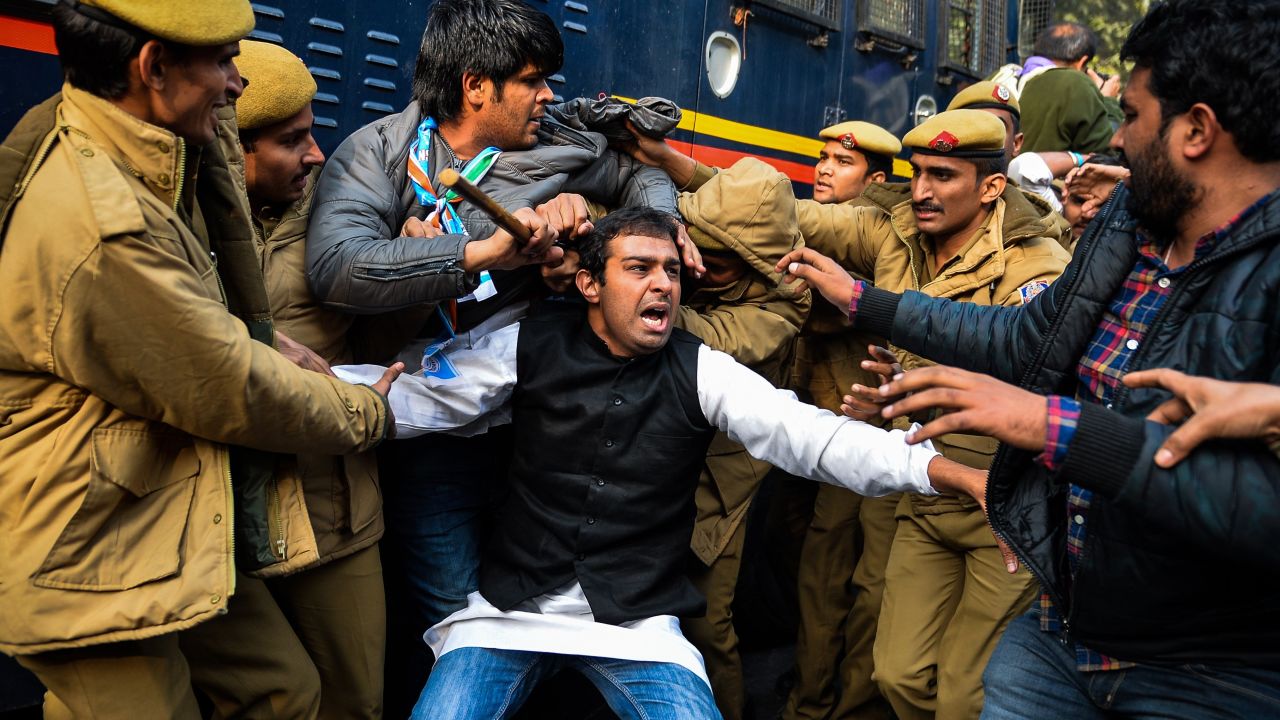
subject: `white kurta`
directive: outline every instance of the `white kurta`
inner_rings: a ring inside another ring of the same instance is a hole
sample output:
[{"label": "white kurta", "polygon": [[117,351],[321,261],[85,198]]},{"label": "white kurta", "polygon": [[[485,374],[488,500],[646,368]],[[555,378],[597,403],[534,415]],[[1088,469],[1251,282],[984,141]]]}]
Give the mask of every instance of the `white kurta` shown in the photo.
[{"label": "white kurta", "polygon": [[[795,475],[844,487],[863,495],[878,496],[901,491],[936,495],[928,479],[927,467],[937,453],[929,443],[908,446],[902,430],[887,431],[799,402],[792,392],[778,389],[728,355],[703,345],[699,350],[697,377],[699,404],[707,420],[758,458]],[[501,611],[473,592],[466,607],[427,631],[425,638],[438,657],[461,646],[544,652],[679,664],[706,680],[701,656],[680,633],[678,619],[662,615],[616,626],[596,623],[580,585],[575,581],[531,601],[538,611]],[[401,437],[502,422],[496,417],[510,417],[505,409],[515,387],[517,324],[486,335],[482,344],[449,352],[459,376],[446,380],[403,374],[393,385],[389,399]],[[348,382],[376,382],[384,369],[377,366],[339,366],[334,373]]]}]

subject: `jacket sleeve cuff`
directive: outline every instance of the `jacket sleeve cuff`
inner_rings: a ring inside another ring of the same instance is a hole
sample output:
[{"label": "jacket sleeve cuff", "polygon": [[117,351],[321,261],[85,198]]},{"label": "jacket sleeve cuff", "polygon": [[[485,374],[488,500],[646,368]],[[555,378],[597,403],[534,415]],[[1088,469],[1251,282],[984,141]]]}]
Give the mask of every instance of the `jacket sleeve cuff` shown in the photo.
[{"label": "jacket sleeve cuff", "polygon": [[868,331],[872,334],[889,339],[892,335],[893,321],[902,295],[883,290],[872,286],[865,286],[857,299],[856,313],[851,311],[850,318],[855,328]]},{"label": "jacket sleeve cuff", "polygon": [[695,170],[691,179],[683,186],[677,189],[682,192],[694,192],[713,178],[718,173],[717,169],[695,161]]},{"label": "jacket sleeve cuff", "polygon": [[1046,440],[1044,452],[1035,459],[1048,470],[1054,470],[1061,466],[1064,461],[1079,423],[1081,404],[1074,400],[1062,396],[1052,395],[1046,398],[1047,413],[1046,424]]},{"label": "jacket sleeve cuff", "polygon": [[1136,464],[1145,441],[1145,421],[1140,418],[1131,418],[1094,403],[1082,403],[1078,424],[1069,448],[1065,455],[1059,475],[1061,481],[1077,485],[1113,498],[1121,493]]}]

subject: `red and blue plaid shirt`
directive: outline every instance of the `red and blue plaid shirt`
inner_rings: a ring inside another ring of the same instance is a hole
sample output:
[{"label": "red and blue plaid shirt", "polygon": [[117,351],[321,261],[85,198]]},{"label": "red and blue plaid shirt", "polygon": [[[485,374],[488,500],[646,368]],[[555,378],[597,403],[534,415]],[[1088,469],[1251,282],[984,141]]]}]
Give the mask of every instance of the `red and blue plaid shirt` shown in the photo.
[{"label": "red and blue plaid shirt", "polygon": [[[1047,469],[1056,469],[1064,461],[1078,424],[1082,402],[1098,402],[1109,407],[1121,386],[1131,358],[1140,345],[1173,286],[1187,268],[1169,269],[1163,258],[1170,247],[1140,235],[1138,260],[1103,316],[1077,369],[1079,382],[1075,399],[1052,395],[1047,398],[1047,431],[1045,452],[1037,458]],[[1068,565],[1073,578],[1083,560],[1088,514],[1093,492],[1076,485],[1070,485],[1066,505],[1068,534],[1067,541]],[[1270,200],[1268,195],[1198,241],[1195,248],[1196,260],[1206,255],[1246,217]],[[1133,667],[1132,663],[1105,656],[1076,643],[1077,668],[1082,671],[1112,670]],[[1056,632],[1061,629],[1062,618],[1046,592],[1041,597],[1041,624],[1044,631]]]}]

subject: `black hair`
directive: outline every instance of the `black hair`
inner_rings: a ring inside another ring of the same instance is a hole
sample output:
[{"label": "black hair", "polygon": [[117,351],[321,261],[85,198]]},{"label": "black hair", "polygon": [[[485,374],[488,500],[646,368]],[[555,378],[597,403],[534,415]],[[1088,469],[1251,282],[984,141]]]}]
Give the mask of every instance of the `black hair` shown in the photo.
[{"label": "black hair", "polygon": [[863,151],[868,167],[866,174],[868,177],[877,172],[883,172],[887,182],[893,175],[893,158],[879,153]]},{"label": "black hair", "polygon": [[60,0],[52,10],[55,43],[65,79],[70,85],[94,95],[108,99],[118,99],[126,94],[129,88],[129,61],[139,54],[143,45],[152,38],[142,31],[126,29],[122,24],[108,24],[77,11],[68,0]]},{"label": "black hair", "polygon": [[579,267],[588,271],[598,284],[604,285],[604,268],[609,255],[608,242],[619,236],[630,235],[659,238],[669,238],[673,244],[677,242],[677,220],[668,213],[644,206],[620,209],[610,213],[593,226],[593,230],[581,238],[578,245],[580,256]]},{"label": "black hair", "polygon": [[1089,28],[1078,23],[1065,21],[1051,24],[1045,27],[1038,36],[1033,47],[1033,54],[1061,62],[1073,63],[1081,58],[1091,59],[1097,55],[1098,40],[1096,34]]},{"label": "black hair", "polygon": [[494,81],[499,101],[503,83],[532,63],[544,76],[556,72],[563,64],[563,42],[555,25],[547,15],[518,0],[437,0],[429,12],[418,55],[412,90],[423,115],[442,121],[455,117],[462,108],[462,76],[465,71]]},{"label": "black hair", "polygon": [[1093,164],[1097,165],[1123,167],[1124,165],[1120,158],[1109,154],[1095,153],[1087,156],[1085,160],[1086,164]]},{"label": "black hair", "polygon": [[976,171],[976,182],[979,186],[986,178],[996,174],[1007,174],[1008,165],[1008,161],[1003,152],[1000,156],[988,158],[971,158],[970,161],[974,164]]},{"label": "black hair", "polygon": [[1155,4],[1147,15],[1133,27],[1121,50],[1121,59],[1134,61],[1136,69],[1150,70],[1149,89],[1161,104],[1162,134],[1173,118],[1201,101],[1213,109],[1219,123],[1232,136],[1240,153],[1255,163],[1280,161],[1280,79],[1280,4],[1272,0],[1171,0]]}]

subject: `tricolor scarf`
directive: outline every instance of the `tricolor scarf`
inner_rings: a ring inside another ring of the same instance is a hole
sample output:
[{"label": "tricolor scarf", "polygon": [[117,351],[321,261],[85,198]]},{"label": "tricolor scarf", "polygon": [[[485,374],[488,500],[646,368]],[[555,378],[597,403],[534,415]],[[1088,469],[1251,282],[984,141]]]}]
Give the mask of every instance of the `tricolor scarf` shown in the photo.
[{"label": "tricolor scarf", "polygon": [[[434,118],[426,117],[418,127],[417,136],[410,148],[408,159],[408,175],[419,202],[424,207],[435,207],[441,227],[445,232],[453,234],[469,234],[452,205],[462,199],[451,189],[438,198],[432,190],[431,174],[429,168],[432,137],[438,126]],[[464,165],[459,174],[474,185],[478,185],[502,153],[499,149],[491,146],[486,148]]]}]

